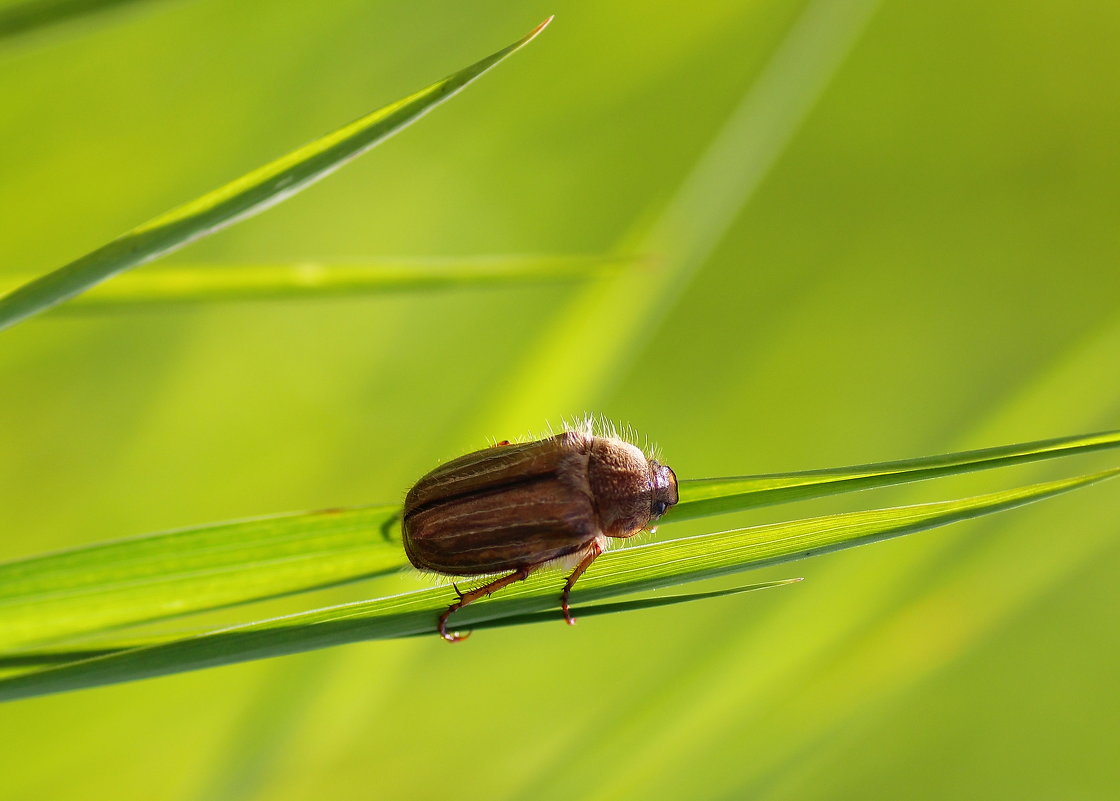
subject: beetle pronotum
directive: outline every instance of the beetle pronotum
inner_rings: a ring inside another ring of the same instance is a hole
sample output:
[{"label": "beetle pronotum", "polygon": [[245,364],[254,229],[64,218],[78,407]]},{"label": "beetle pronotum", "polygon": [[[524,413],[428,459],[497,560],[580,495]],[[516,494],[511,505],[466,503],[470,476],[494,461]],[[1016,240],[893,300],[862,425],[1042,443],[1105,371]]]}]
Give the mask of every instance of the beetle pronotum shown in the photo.
[{"label": "beetle pronotum", "polygon": [[647,457],[639,448],[613,436],[596,436],[588,431],[568,431],[537,441],[512,444],[507,442],[454,459],[427,474],[407,493],[402,520],[403,543],[411,564],[424,571],[457,576],[475,576],[507,573],[479,587],[464,592],[455,587],[458,597],[438,618],[439,634],[452,643],[470,636],[447,631],[447,619],[455,611],[502,588],[527,578],[532,572],[553,562],[573,567],[560,596],[566,622],[574,623],[569,607],[570,589],[593,561],[607,548],[609,538],[628,538],[644,529],[678,501],[677,481],[673,470]]}]

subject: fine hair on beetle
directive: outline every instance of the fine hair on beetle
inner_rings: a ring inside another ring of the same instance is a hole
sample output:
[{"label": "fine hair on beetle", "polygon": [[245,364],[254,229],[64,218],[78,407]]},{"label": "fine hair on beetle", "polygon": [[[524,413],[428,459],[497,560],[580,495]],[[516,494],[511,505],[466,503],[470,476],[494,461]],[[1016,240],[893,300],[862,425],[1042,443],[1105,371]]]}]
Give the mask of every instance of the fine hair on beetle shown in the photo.
[{"label": "fine hair on beetle", "polygon": [[591,563],[609,547],[611,539],[627,539],[644,531],[678,501],[677,480],[672,470],[632,443],[632,431],[625,440],[612,423],[585,418],[558,433],[516,442],[503,440],[440,465],[419,480],[407,493],[401,521],[402,538],[409,561],[423,572],[448,576],[497,577],[466,591],[453,584],[458,598],[438,617],[438,631],[443,638],[454,643],[467,636],[447,631],[447,618],[458,609],[521,580],[540,569],[561,566],[571,569],[560,596],[565,621],[574,623],[569,606],[570,590]]}]

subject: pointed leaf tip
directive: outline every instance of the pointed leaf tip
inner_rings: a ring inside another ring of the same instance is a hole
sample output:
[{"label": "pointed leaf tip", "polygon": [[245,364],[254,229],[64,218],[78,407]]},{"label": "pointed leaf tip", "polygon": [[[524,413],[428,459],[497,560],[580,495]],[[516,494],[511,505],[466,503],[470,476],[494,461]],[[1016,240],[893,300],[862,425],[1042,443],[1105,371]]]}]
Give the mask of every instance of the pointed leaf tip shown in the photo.
[{"label": "pointed leaf tip", "polygon": [[511,46],[510,50],[516,50],[521,48],[533,41],[544,29],[548,27],[556,15],[551,15],[540,23],[515,44]]},{"label": "pointed leaf tip", "polygon": [[554,19],[555,15],[551,15],[536,26],[527,36],[527,41],[531,40],[541,33],[544,29],[548,27]]}]

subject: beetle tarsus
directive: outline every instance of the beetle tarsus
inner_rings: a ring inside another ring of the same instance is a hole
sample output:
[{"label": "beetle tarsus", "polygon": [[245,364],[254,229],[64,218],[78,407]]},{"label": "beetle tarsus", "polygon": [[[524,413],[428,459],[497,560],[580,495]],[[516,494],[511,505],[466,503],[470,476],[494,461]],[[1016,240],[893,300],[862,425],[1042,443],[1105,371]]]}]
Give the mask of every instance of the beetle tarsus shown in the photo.
[{"label": "beetle tarsus", "polygon": [[577,621],[571,614],[569,605],[570,593],[576,582],[583,574],[595,559],[599,557],[603,551],[602,547],[598,541],[594,541],[587,547],[587,552],[569,576],[562,591],[561,604],[564,617],[568,625],[574,625]]},{"label": "beetle tarsus", "polygon": [[459,642],[470,636],[470,632],[462,635],[457,632],[452,633],[447,631],[447,621],[452,613],[511,584],[525,580],[535,570],[542,565],[536,564],[520,568],[510,573],[484,585],[464,592],[458,588],[457,583],[452,585],[458,597],[457,601],[453,603],[440,615],[438,629],[441,637],[449,642]]},{"label": "beetle tarsus", "polygon": [[562,610],[565,620],[568,625],[575,625],[576,619],[571,614],[569,606],[569,590],[566,588],[562,596]]},{"label": "beetle tarsus", "polygon": [[453,643],[461,642],[469,638],[472,632],[468,632],[464,634],[457,632],[449,632],[447,629],[447,621],[451,613],[460,608],[460,604],[452,604],[445,612],[440,615],[439,622],[439,632],[441,637],[448,642]]}]

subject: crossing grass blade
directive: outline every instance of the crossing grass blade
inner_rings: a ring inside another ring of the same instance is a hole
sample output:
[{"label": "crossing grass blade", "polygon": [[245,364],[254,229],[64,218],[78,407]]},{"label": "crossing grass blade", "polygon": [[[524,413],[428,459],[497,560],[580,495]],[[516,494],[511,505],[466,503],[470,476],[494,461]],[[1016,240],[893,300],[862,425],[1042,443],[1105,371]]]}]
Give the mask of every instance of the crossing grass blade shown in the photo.
[{"label": "crossing grass blade", "polygon": [[[221,523],[127,539],[0,564],[0,651],[65,640],[114,628],[263,600],[391,573],[407,565],[399,540],[398,507],[388,505],[281,515]],[[666,516],[665,523],[762,506],[1084,453],[1120,446],[1120,432],[1106,432],[908,460],[797,473],[681,482],[681,503]]]},{"label": "crossing grass blade", "polygon": [[[1017,507],[1120,475],[1117,469],[956,500],[819,517],[697,536],[608,552],[593,564],[578,586],[578,601],[585,603],[707,579],[874,542]],[[322,609],[111,654],[0,680],[0,701],[80,689],[301,652],[365,640],[434,634],[436,615],[456,597],[450,587],[441,587]],[[556,608],[559,594],[555,573],[538,573],[495,597],[469,606],[456,614],[455,625],[468,627],[490,620],[495,624]]]},{"label": "crossing grass blade", "polygon": [[0,299],[0,330],[75,296],[111,276],[175,250],[191,242],[270,207],[325,176],[398,131],[449,98],[536,37],[552,19],[548,19],[517,42],[412,95],[373,112],[188,203],[159,216],[69,264],[21,286]]},{"label": "crossing grass blade", "polygon": [[[163,637],[120,643],[107,643],[94,647],[78,649],[72,648],[23,651],[14,654],[0,655],[0,671],[24,668],[38,668],[54,666],[122,653],[126,651],[170,642],[181,637]],[[589,618],[603,615],[657,608],[695,601],[731,596],[801,582],[802,577],[764,582],[713,591],[643,598],[618,602],[589,604],[572,608],[573,615],[579,618]],[[557,621],[555,612],[542,611],[478,622],[473,629],[481,629],[525,625]],[[426,636],[431,632],[415,632],[412,636]]]}]

